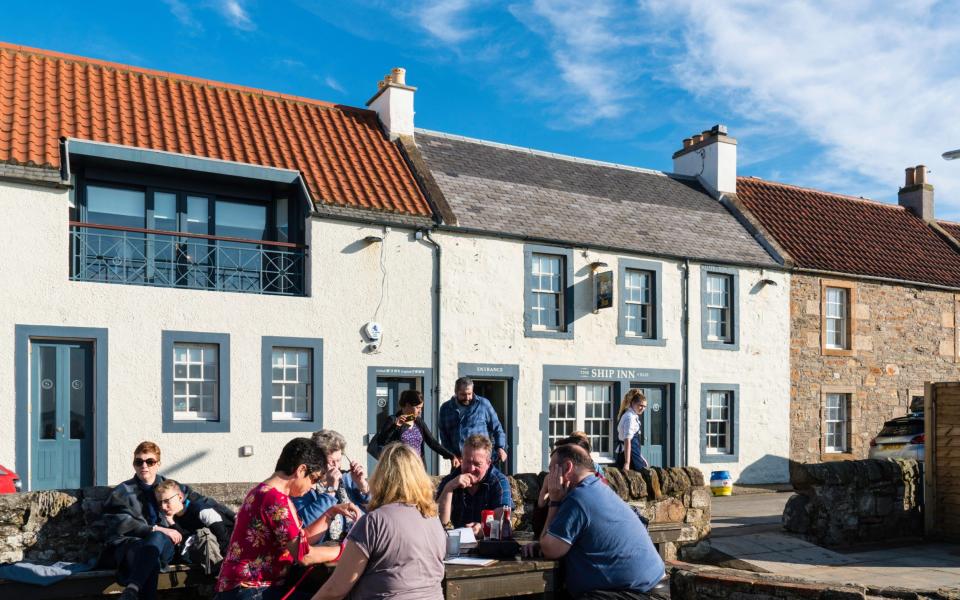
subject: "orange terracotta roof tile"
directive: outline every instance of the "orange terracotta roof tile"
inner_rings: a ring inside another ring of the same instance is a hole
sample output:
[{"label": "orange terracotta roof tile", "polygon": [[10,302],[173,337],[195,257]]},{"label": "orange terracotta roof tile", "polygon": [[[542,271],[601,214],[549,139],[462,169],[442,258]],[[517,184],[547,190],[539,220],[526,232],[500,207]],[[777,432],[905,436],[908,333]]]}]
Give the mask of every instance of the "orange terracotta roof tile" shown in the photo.
[{"label": "orange terracotta roof tile", "polygon": [[411,215],[430,216],[431,210],[399,150],[384,137],[375,112],[305,98],[13,45],[0,42],[0,162],[54,168],[60,168],[59,137],[69,137],[254,164],[300,170],[314,202],[382,210]]},{"label": "orange terracotta roof tile", "polygon": [[900,206],[746,177],[737,177],[737,197],[801,268],[886,278],[960,288],[960,254],[935,230],[908,210]]}]

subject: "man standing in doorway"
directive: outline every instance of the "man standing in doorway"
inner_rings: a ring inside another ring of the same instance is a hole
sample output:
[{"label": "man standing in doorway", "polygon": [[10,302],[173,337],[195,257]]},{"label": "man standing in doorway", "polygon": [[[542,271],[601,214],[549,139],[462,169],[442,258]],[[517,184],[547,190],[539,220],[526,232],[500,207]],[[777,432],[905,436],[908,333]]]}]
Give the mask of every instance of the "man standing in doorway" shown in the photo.
[{"label": "man standing in doorway", "polygon": [[441,406],[439,413],[439,430],[441,444],[455,456],[451,459],[453,471],[459,467],[462,459],[461,449],[469,436],[477,434],[485,436],[493,442],[495,459],[499,460],[501,465],[505,465],[507,460],[506,443],[506,435],[492,404],[485,398],[474,394],[474,383],[469,377],[461,377],[455,381],[455,395]]}]

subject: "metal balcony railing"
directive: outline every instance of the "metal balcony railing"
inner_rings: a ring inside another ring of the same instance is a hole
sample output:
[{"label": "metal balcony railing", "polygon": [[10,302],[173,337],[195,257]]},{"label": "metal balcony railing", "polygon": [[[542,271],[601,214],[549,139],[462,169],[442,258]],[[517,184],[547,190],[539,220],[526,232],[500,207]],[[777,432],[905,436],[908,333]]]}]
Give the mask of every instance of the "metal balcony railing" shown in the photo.
[{"label": "metal balcony railing", "polygon": [[71,250],[71,280],[261,294],[305,296],[306,247],[300,244],[236,238],[86,223],[70,221]]}]

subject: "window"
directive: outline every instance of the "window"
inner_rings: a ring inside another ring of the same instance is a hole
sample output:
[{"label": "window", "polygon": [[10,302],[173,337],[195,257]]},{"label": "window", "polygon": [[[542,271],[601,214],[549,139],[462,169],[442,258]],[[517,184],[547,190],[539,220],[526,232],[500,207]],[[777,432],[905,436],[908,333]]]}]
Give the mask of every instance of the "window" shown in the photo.
[{"label": "window", "polygon": [[655,262],[627,259],[619,259],[619,310],[617,343],[639,345],[666,345],[662,332],[662,321],[660,311],[662,295],[660,290],[662,269],[661,264]]},{"label": "window", "polygon": [[701,384],[701,463],[734,462],[738,461],[739,433],[739,384],[720,384]]},{"label": "window", "polygon": [[730,418],[731,398],[731,392],[711,391],[707,395],[706,420],[706,451],[710,454],[730,454],[731,428]]},{"label": "window", "polygon": [[229,335],[211,333],[162,331],[162,390],[163,432],[229,432]]},{"label": "window", "polygon": [[573,300],[571,283],[572,277],[572,251],[560,248],[528,245],[524,248],[525,264],[525,313],[524,317],[525,333],[526,337],[547,337],[572,339],[572,318]]},{"label": "window", "polygon": [[262,364],[261,375],[261,430],[267,432],[308,432],[322,428],[322,339],[264,336],[261,343]]},{"label": "window", "polygon": [[738,272],[734,269],[719,267],[701,267],[701,296],[702,344],[704,348],[735,350],[739,349],[738,320]]},{"label": "window", "polygon": [[594,458],[613,460],[613,383],[571,383],[551,383],[549,397],[548,442],[551,445],[578,430],[585,431],[589,437]]},{"label": "window", "polygon": [[311,386],[310,351],[305,349],[287,348],[272,348],[272,415],[274,420],[309,420],[311,411],[309,399]]},{"label": "window", "polygon": [[849,299],[848,290],[844,288],[826,287],[824,322],[825,332],[825,347],[831,349],[849,349],[848,330],[848,315]]},{"label": "window", "polygon": [[844,453],[849,451],[847,441],[848,437],[847,426],[848,420],[849,394],[841,393],[828,393],[825,398],[824,415],[824,451],[828,453]]}]

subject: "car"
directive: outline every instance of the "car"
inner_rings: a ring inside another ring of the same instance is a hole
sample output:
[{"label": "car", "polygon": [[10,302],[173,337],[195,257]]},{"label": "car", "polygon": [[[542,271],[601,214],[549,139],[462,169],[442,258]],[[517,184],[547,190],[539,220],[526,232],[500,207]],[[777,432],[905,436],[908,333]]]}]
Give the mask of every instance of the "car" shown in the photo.
[{"label": "car", "polygon": [[871,440],[868,457],[877,459],[894,458],[911,459],[923,462],[925,458],[925,439],[924,420],[922,412],[913,412],[903,417],[895,418],[884,423],[883,427],[876,437]]},{"label": "car", "polygon": [[0,464],[0,494],[16,493],[22,491],[22,482],[18,475],[13,471]]}]

